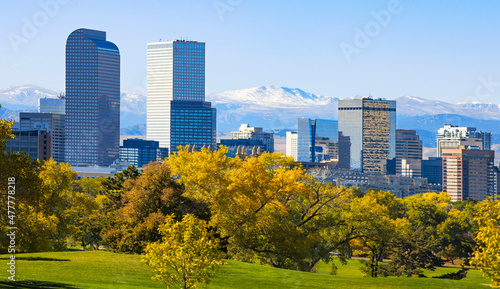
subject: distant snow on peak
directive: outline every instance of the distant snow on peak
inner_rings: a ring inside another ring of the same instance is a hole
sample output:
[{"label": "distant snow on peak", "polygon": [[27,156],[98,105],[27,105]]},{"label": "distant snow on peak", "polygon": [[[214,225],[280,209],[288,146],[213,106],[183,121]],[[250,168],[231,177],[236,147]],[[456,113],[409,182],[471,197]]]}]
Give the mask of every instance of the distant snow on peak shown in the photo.
[{"label": "distant snow on peak", "polygon": [[481,103],[476,101],[468,102],[462,102],[454,104],[436,100],[432,100],[411,96],[403,96],[396,99],[397,103],[397,113],[403,115],[408,115],[412,116],[425,115],[452,114],[461,115],[478,119],[489,119],[500,120],[500,106],[495,104]]},{"label": "distant snow on peak", "polygon": [[15,108],[20,106],[24,106],[32,108],[38,106],[38,98],[55,98],[61,93],[58,91],[34,85],[23,85],[19,86],[8,87],[0,90],[0,103],[2,106]]},{"label": "distant snow on peak", "polygon": [[300,108],[306,106],[328,105],[336,102],[338,99],[330,97],[308,93],[300,89],[274,86],[261,86],[251,88],[215,93],[207,96],[207,101],[211,101],[215,104],[232,104],[245,105],[252,108],[262,107],[263,108]]},{"label": "distant snow on peak", "polygon": [[134,92],[122,91],[120,97],[121,101],[120,102],[120,109],[122,113],[125,112],[139,114],[145,114],[146,112],[146,103],[147,101],[146,96],[140,93]]},{"label": "distant snow on peak", "polygon": [[262,86],[211,94],[207,96],[207,101],[211,101],[217,110],[218,130],[227,132],[237,130],[240,123],[248,123],[253,126],[262,127],[265,129],[284,128],[292,128],[296,127],[297,119],[301,117],[319,118],[326,119],[336,119],[338,114],[337,110],[338,104],[338,98],[309,93],[297,88],[281,87],[272,85],[270,86]]},{"label": "distant snow on peak", "polygon": [[[338,102],[339,98],[311,93],[297,88],[282,87],[272,85],[254,87],[211,94],[205,98],[217,108],[217,130],[225,132],[236,131],[241,123],[248,123],[253,126],[262,127],[267,130],[278,129],[295,129],[299,118],[338,119]],[[413,116],[458,115],[479,120],[500,120],[500,105],[479,102],[475,100],[453,104],[437,100],[432,100],[410,95],[404,95],[396,99],[396,110],[399,117]],[[61,92],[35,85],[23,85],[0,89],[0,104],[2,108],[1,116],[12,118],[19,111],[36,109],[39,98],[56,98]],[[142,124],[146,123],[146,95],[137,92],[121,91],[121,122],[123,127]],[[359,99],[367,97],[363,95],[358,95],[345,99]]]}]

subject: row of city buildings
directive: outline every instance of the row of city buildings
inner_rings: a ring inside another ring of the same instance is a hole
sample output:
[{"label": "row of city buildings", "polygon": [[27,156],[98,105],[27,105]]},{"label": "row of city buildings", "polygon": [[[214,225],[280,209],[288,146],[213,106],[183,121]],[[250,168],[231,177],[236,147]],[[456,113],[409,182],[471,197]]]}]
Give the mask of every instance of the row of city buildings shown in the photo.
[{"label": "row of city buildings", "polygon": [[427,191],[446,191],[454,201],[471,199],[482,200],[489,196],[496,196],[500,174],[494,164],[494,153],[491,149],[491,133],[479,131],[472,127],[460,127],[448,124],[437,131],[437,156],[424,159],[422,143],[415,130],[396,129],[396,102],[392,100],[366,98],[339,100],[338,109],[339,120],[311,119],[305,118],[298,120],[297,131],[287,132],[286,139],[286,154],[303,163],[305,167],[314,168],[320,167],[329,170],[328,180],[341,185],[390,190],[396,195],[401,197]]},{"label": "row of city buildings", "polygon": [[[147,44],[147,139],[126,139],[120,147],[120,52],[115,44],[106,40],[106,32],[88,29],[77,29],[70,34],[66,42],[66,92],[55,99],[40,99],[38,112],[21,112],[14,130],[15,139],[9,141],[6,147],[14,152],[25,152],[33,158],[42,159],[54,158],[57,162],[67,162],[83,176],[96,176],[90,167],[111,168],[101,174],[110,174],[121,167],[116,164],[121,161],[140,167],[152,161],[161,160],[177,150],[178,146],[190,144],[199,148],[207,145],[216,150],[216,110],[205,99],[205,42],[177,40]],[[400,197],[427,191],[447,191],[454,200],[476,199],[481,200],[497,192],[498,168],[494,167],[494,153],[491,149],[491,134],[471,128],[446,125],[437,132],[437,157],[424,160],[422,156],[422,143],[414,130],[396,130],[396,101],[382,99],[362,98],[338,101],[338,120],[311,119],[303,118],[298,120],[297,131],[286,133],[286,154],[292,156],[306,168],[320,170],[325,179],[340,185],[389,190]],[[242,123],[238,132],[232,132],[231,139],[221,140],[219,144],[229,147],[229,156],[256,150],[274,152],[274,133]]]},{"label": "row of city buildings", "polygon": [[74,167],[109,166],[121,160],[140,167],[151,161],[161,160],[177,150],[178,145],[216,146],[216,110],[205,99],[205,42],[177,40],[147,44],[147,140],[135,139],[124,140],[120,147],[120,52],[115,44],[106,40],[106,32],[88,29],[77,29],[70,34],[66,41],[66,90],[57,99],[45,98],[39,100],[38,112],[22,112],[14,128],[15,139],[8,142],[8,149],[14,152],[25,152],[33,158],[45,160],[51,157],[60,162],[67,162]]}]

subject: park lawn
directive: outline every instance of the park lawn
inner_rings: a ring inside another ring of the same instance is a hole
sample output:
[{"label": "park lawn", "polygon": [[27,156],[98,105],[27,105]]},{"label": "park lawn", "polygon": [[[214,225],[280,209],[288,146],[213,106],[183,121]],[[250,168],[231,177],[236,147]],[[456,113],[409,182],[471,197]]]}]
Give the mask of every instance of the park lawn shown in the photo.
[{"label": "park lawn", "polygon": [[[61,252],[17,254],[16,271],[16,287],[7,285],[7,262],[8,255],[0,255],[0,263],[5,263],[1,280],[0,288],[143,288],[167,288],[163,283],[151,280],[152,271],[140,259],[138,255],[119,254],[102,251],[71,251]],[[391,277],[370,278],[362,277],[359,269],[360,263],[356,260],[349,260],[348,265],[343,266],[338,263],[338,275],[334,276],[330,275],[331,266],[323,263],[319,265],[317,269],[318,273],[308,273],[274,268],[257,264],[246,263],[229,260],[216,274],[215,278],[208,287],[209,289],[238,288],[331,288],[480,288],[490,288],[481,284],[489,284],[487,280],[482,277],[480,271],[471,269],[466,278],[459,281],[427,278],[403,278]],[[434,276],[459,270],[459,267],[438,268],[435,272],[425,272],[429,276]]]}]

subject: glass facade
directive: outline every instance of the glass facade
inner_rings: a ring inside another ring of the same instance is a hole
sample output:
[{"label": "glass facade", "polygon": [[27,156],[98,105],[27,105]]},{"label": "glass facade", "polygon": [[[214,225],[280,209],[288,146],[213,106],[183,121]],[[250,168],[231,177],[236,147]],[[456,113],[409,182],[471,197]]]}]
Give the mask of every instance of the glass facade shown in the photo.
[{"label": "glass facade", "polygon": [[147,139],[159,141],[160,146],[169,148],[169,152],[175,152],[180,145],[194,144],[198,147],[210,145],[215,148],[216,142],[216,113],[210,102],[205,102],[205,43],[193,41],[175,40],[168,42],[148,43],[147,48]]},{"label": "glass facade", "polygon": [[415,130],[396,129],[396,174],[404,176],[413,177],[421,177],[422,146],[422,142],[419,137]]},{"label": "glass facade", "polygon": [[45,129],[50,134],[51,140],[51,147],[49,157],[52,157],[55,161],[60,162],[65,162],[65,115],[56,113],[41,113],[21,112],[20,115],[19,128],[23,130],[41,129]]},{"label": "glass facade", "polygon": [[130,164],[140,168],[146,165],[150,162],[161,161],[167,157],[168,157],[168,148],[159,148],[159,142],[155,141],[151,141],[140,139],[127,139],[123,141],[123,146],[120,146],[120,161],[130,162]]},{"label": "glass facade", "polygon": [[66,161],[72,165],[87,164],[106,166],[111,164],[119,158],[120,108],[120,54],[116,45],[106,40],[106,32],[87,29],[77,29],[69,35],[66,45]]},{"label": "glass facade", "polygon": [[194,145],[199,148],[210,145],[212,148],[216,148],[216,109],[211,107],[211,102],[191,101],[171,101],[171,148],[173,151],[177,151],[177,147],[187,145],[187,144]]},{"label": "glass facade", "polygon": [[427,160],[422,160],[421,173],[422,178],[427,178],[428,182],[435,190],[440,191],[442,190],[442,175],[443,177],[442,170],[442,157],[431,157]]},{"label": "glass facade", "polygon": [[50,113],[65,114],[65,99],[63,98],[42,98],[38,99],[38,112],[43,113]]},{"label": "glass facade", "polygon": [[351,145],[351,161],[350,165],[351,169],[358,169],[368,173],[382,173],[385,169],[387,163],[387,159],[395,158],[396,140],[396,102],[391,100],[364,98],[358,99],[339,100],[339,130],[345,136],[350,137]]},{"label": "glass facade", "polygon": [[6,150],[15,153],[19,153],[24,152],[34,160],[36,159],[43,160],[49,160],[51,153],[51,139],[50,135],[45,128],[40,129],[13,129],[13,134],[16,138],[11,139],[6,142]]},{"label": "glass facade", "polygon": [[297,161],[304,162],[311,162],[328,161],[333,156],[334,144],[336,144],[338,140],[338,122],[334,120],[330,120],[320,119],[312,120],[308,118],[303,118],[298,120],[297,143]]}]

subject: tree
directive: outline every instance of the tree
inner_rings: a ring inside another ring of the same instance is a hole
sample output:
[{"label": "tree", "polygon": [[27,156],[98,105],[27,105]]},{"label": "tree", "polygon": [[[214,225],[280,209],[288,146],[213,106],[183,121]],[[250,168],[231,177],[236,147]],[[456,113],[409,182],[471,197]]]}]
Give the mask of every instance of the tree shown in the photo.
[{"label": "tree", "polygon": [[186,187],[186,196],[209,204],[211,214],[210,225],[217,229],[223,237],[228,237],[229,250],[233,256],[256,258],[275,267],[295,269],[310,271],[321,260],[331,260],[330,252],[350,240],[354,231],[347,225],[349,201],[352,196],[351,191],[344,188],[339,188],[319,183],[305,173],[303,169],[290,157],[285,157],[281,154],[263,152],[260,156],[243,158],[226,158],[227,148],[222,147],[217,152],[204,150],[191,153],[183,147],[167,160],[177,180]]},{"label": "tree", "polygon": [[[12,139],[15,137],[12,133],[12,127],[14,123],[14,121],[8,121],[4,119],[0,119],[0,153],[4,153],[6,149],[6,144],[7,140]],[[0,107],[1,109],[1,104]]]},{"label": "tree", "polygon": [[183,186],[179,184],[172,178],[169,165],[165,162],[152,162],[143,168],[141,175],[136,178],[126,180],[123,185],[123,192],[121,195],[121,204],[114,213],[113,218],[113,225],[108,228],[104,235],[104,244],[117,251],[127,252],[142,253],[147,243],[158,241],[161,237],[158,231],[158,227],[165,222],[165,216],[173,214],[179,221],[183,215],[190,213],[194,214],[206,219],[209,219],[209,213],[204,205],[191,200],[183,196],[184,190]]},{"label": "tree", "polygon": [[71,225],[74,220],[67,212],[71,210],[72,204],[71,200],[73,193],[71,188],[71,184],[76,175],[68,163],[58,163],[51,158],[50,159],[42,163],[40,171],[40,178],[42,182],[41,189],[41,199],[39,202],[41,212],[47,216],[52,216],[56,217],[58,221],[57,226],[57,234],[52,237],[54,244],[54,249],[59,250],[66,247],[66,238],[71,234]]},{"label": "tree", "polygon": [[474,205],[472,202],[468,205],[463,207],[461,211],[453,208],[448,213],[448,218],[437,226],[437,235],[439,239],[441,250],[441,256],[452,262],[456,259],[464,259],[465,263],[468,264],[468,260],[472,255],[475,244],[474,240],[475,230],[475,224],[473,220],[474,209]]},{"label": "tree", "polygon": [[477,245],[470,263],[478,267],[480,267],[484,275],[493,282],[493,286],[500,286],[500,204],[500,200],[495,201],[487,200],[476,204],[477,214],[474,219],[478,224],[479,229],[475,240],[476,240]]},{"label": "tree", "polygon": [[442,266],[443,260],[433,252],[437,249],[437,241],[433,236],[433,229],[421,227],[414,228],[411,226],[404,226],[399,232],[391,245],[392,249],[392,253],[390,257],[392,261],[390,265],[399,277],[400,275],[413,276],[420,276],[422,273],[421,269],[435,270],[436,266]]},{"label": "tree", "polygon": [[219,248],[219,241],[210,234],[206,221],[198,219],[194,215],[188,214],[183,217],[182,221],[176,222],[173,215],[166,216],[164,224],[160,226],[159,231],[162,236],[162,240],[149,244],[146,249],[142,260],[152,267],[156,275],[152,278],[153,280],[162,281],[169,286],[185,289],[192,288],[198,288],[200,283],[208,284],[210,280],[213,276],[211,272],[216,269],[221,263],[223,255]]},{"label": "tree", "polygon": [[74,182],[74,186],[76,188],[73,190],[79,191],[93,197],[95,197],[104,190],[104,186],[101,184],[107,179],[102,177],[97,178],[83,177],[83,178],[79,180]]},{"label": "tree", "polygon": [[356,240],[369,250],[369,260],[361,262],[365,265],[360,268],[363,272],[365,276],[378,277],[379,263],[386,254],[387,247],[391,247],[391,242],[399,232],[396,230],[398,226],[397,222],[405,222],[401,219],[391,219],[389,208],[384,204],[378,204],[377,196],[387,196],[387,198],[379,198],[387,204],[387,199],[392,199],[389,193],[374,191],[366,195],[357,202],[353,204],[352,212],[358,215],[358,219],[354,225],[360,237]]}]

